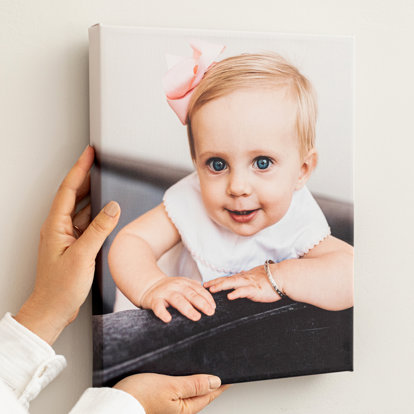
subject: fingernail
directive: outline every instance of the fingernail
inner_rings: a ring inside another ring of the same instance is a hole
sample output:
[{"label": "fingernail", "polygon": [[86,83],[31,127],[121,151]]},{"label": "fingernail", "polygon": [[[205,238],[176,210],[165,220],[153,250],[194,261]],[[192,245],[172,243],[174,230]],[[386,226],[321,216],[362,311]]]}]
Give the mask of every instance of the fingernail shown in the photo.
[{"label": "fingernail", "polygon": [[81,157],[84,155],[90,146],[89,143],[83,151],[81,155]]},{"label": "fingernail", "polygon": [[208,381],[209,379],[209,385],[210,389],[216,389],[220,387],[221,385],[221,379],[219,377],[213,376],[209,376]]},{"label": "fingernail", "polygon": [[104,213],[111,217],[115,217],[118,213],[120,209],[118,202],[112,201],[111,202],[107,204],[104,208]]}]

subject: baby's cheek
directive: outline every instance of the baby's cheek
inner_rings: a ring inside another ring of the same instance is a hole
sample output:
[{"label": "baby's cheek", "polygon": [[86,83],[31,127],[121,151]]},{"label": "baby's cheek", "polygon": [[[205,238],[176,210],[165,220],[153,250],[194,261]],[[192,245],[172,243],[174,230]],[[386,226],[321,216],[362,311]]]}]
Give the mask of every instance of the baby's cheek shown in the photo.
[{"label": "baby's cheek", "polygon": [[203,188],[201,193],[202,197],[203,203],[209,213],[214,213],[219,210],[223,203],[223,196],[220,192],[217,186],[213,186],[209,185],[211,186],[206,186]]},{"label": "baby's cheek", "polygon": [[273,223],[273,224],[281,220],[287,212],[291,203],[292,198],[292,194],[289,192],[281,192],[273,189],[269,190],[269,194],[264,198],[263,205],[268,217]]}]

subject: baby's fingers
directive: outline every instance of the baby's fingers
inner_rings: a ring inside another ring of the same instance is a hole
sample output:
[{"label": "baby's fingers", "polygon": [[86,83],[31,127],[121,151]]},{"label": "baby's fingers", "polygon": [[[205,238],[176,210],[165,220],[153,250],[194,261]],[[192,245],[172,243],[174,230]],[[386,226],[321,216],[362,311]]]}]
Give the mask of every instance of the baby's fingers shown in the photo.
[{"label": "baby's fingers", "polygon": [[153,311],[156,316],[163,321],[163,322],[168,323],[170,322],[172,318],[170,313],[167,310],[165,305],[164,300],[161,299],[156,301],[153,307]]},{"label": "baby's fingers", "polygon": [[254,294],[257,293],[255,288],[251,286],[244,286],[234,290],[234,291],[228,294],[227,297],[229,300],[233,300],[241,298],[245,298],[252,299],[253,301]]},{"label": "baby's fingers", "polygon": [[209,291],[201,285],[198,282],[196,285],[192,285],[193,290],[195,291],[206,300],[209,305],[213,311],[213,314],[216,307],[216,304],[213,297]]},{"label": "baby's fingers", "polygon": [[183,315],[190,319],[190,320],[197,321],[201,318],[201,315],[192,305],[185,297],[177,293],[173,293],[171,297],[167,299],[168,303],[179,311]]},{"label": "baby's fingers", "polygon": [[239,288],[240,287],[249,285],[249,281],[244,278],[239,277],[235,276],[231,276],[231,277],[224,278],[223,280],[218,283],[213,285],[209,288],[210,292],[215,293],[220,291]]},{"label": "baby's fingers", "polygon": [[203,286],[207,289],[214,285],[218,284],[227,279],[229,278],[227,277],[218,277],[220,278],[213,279],[204,283]]},{"label": "baby's fingers", "polygon": [[[200,295],[198,291],[188,288],[185,293],[185,297],[189,300],[191,304],[204,313],[209,316],[213,315],[215,310],[215,306],[213,307],[210,303],[210,302],[206,300],[204,296]],[[203,288],[203,290],[209,294],[211,297],[211,295],[208,291]],[[214,299],[213,302],[214,304]]]}]

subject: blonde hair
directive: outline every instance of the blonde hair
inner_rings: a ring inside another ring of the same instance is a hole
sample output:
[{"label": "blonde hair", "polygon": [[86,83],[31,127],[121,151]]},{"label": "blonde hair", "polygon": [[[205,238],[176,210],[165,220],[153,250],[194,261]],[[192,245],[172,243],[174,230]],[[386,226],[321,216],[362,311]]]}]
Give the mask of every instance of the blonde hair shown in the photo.
[{"label": "blonde hair", "polygon": [[295,127],[299,141],[300,153],[302,158],[315,146],[315,129],[317,114],[317,105],[315,92],[309,80],[299,72],[300,71],[277,53],[269,52],[263,53],[238,55],[222,60],[209,69],[200,83],[195,89],[188,106],[187,121],[187,131],[191,155],[194,161],[195,155],[193,133],[191,127],[191,119],[195,112],[208,102],[242,88],[275,86],[276,87],[287,87],[297,107]]}]

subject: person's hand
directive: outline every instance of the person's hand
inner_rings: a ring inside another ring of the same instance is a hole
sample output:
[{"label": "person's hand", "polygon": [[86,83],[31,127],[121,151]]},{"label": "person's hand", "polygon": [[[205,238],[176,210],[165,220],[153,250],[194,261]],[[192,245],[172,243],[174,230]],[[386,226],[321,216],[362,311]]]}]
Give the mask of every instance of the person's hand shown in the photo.
[{"label": "person's hand", "polygon": [[[210,290],[211,293],[216,293],[220,291],[234,289],[234,290],[227,295],[228,299],[231,300],[242,298],[246,298],[256,302],[264,302],[268,303],[277,301],[281,299],[279,295],[274,290],[267,276],[263,264],[248,271],[244,271],[238,274],[230,276],[217,278],[204,283],[204,287]],[[276,264],[271,264],[271,269],[274,269]]]},{"label": "person's hand", "polygon": [[56,195],[48,216],[41,229],[36,279],[33,293],[21,308],[15,319],[50,344],[54,342],[62,330],[75,319],[90,290],[94,274],[96,256],[106,238],[117,224],[120,214],[120,206],[113,201],[106,205],[89,226],[90,218],[90,205],[75,214],[76,204],[88,195],[90,186],[89,171],[93,163],[94,151],[92,147],[88,146],[63,181]]},{"label": "person's hand", "polygon": [[155,374],[137,374],[126,378],[117,383],[114,387],[128,393],[138,400],[145,410],[146,414],[184,414],[197,413],[212,401],[225,390],[229,386],[220,386],[221,382],[218,377],[210,375],[196,375],[181,377],[173,377]]},{"label": "person's hand", "polygon": [[191,320],[197,321],[201,318],[201,314],[195,309],[197,309],[209,316],[214,314],[216,306],[215,302],[211,294],[197,281],[183,277],[166,277],[159,280],[144,292],[140,300],[140,306],[148,309],[152,309],[156,316],[166,323],[170,322],[172,318],[170,313],[166,310],[168,306],[172,306],[185,316]]}]

